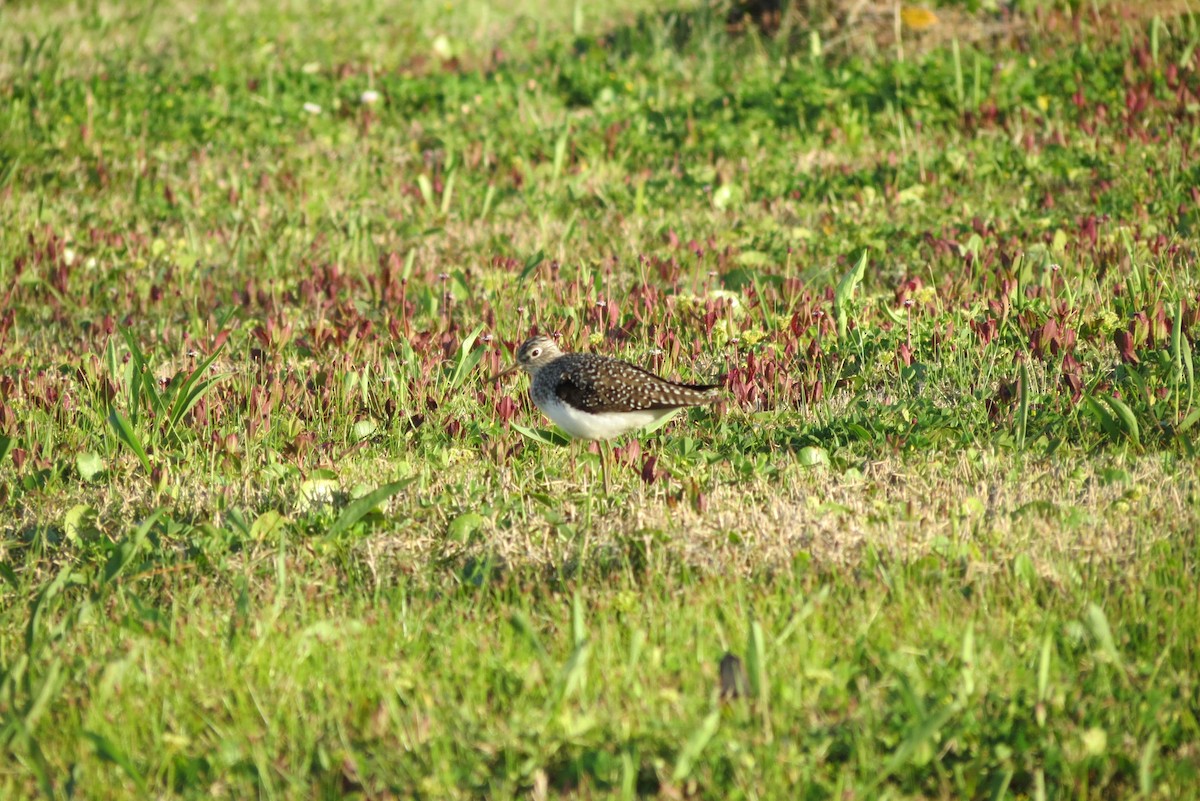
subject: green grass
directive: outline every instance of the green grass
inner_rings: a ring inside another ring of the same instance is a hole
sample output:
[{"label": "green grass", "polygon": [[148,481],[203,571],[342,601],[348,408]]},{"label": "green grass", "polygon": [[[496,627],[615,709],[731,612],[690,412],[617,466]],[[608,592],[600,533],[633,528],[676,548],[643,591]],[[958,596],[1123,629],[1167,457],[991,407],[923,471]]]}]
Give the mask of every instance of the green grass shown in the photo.
[{"label": "green grass", "polygon": [[[942,3],[932,26],[895,30],[891,9],[799,2],[772,36],[708,3],[482,3],[178,3],[7,4],[0,11],[0,793],[7,797],[386,797],[1189,798],[1200,770],[1197,675],[1198,401],[1192,350],[1200,325],[1197,170],[1200,27],[1183,8],[1023,2],[1005,16],[984,3]],[[565,347],[617,354],[686,380],[721,380],[723,401],[618,446],[613,495],[601,497],[596,453],[559,442],[517,381],[489,383],[533,329],[558,332]],[[746,673],[742,698],[721,698],[720,663],[732,652]]]}]

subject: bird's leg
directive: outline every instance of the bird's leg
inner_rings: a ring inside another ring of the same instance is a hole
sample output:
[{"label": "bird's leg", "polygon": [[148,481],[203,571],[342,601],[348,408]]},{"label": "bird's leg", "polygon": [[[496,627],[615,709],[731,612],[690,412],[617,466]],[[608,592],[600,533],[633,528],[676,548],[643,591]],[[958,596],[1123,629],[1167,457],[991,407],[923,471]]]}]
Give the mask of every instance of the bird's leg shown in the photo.
[{"label": "bird's leg", "polygon": [[[579,463],[582,453],[586,448],[586,444],[581,441],[576,441],[571,443],[572,473],[579,476]],[[590,470],[584,485],[584,493],[590,495],[592,476]],[[586,461],[586,456],[583,460]]]},{"label": "bird's leg", "polygon": [[610,488],[607,465],[607,457],[610,456],[608,442],[604,440],[600,440],[598,444],[599,446],[599,451],[604,492],[606,497],[609,496]]}]

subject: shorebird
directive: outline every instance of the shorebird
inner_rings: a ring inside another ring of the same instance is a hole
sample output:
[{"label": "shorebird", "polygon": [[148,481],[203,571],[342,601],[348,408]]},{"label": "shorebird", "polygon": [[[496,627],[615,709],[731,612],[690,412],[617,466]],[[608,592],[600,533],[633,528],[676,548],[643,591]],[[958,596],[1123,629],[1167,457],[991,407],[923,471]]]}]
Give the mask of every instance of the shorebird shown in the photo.
[{"label": "shorebird", "polygon": [[620,359],[587,353],[564,353],[550,336],[533,336],[518,348],[516,364],[492,377],[495,382],[521,368],[530,376],[530,396],[536,406],[566,433],[574,438],[600,441],[601,470],[606,494],[609,486],[604,442],[652,424],[681,408],[705,405],[717,400],[716,385],[674,383]]}]

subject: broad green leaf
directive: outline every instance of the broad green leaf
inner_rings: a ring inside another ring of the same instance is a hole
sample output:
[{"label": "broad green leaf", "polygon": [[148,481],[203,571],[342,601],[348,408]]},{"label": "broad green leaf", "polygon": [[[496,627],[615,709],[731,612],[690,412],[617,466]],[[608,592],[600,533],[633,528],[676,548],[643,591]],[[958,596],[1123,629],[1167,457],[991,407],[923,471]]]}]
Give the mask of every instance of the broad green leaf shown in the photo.
[{"label": "broad green leaf", "polygon": [[471,537],[487,520],[484,516],[475,512],[468,512],[459,515],[452,520],[447,529],[447,538],[454,542],[463,543],[467,542]]},{"label": "broad green leaf", "polygon": [[250,528],[249,535],[251,539],[261,542],[272,538],[287,526],[289,521],[287,517],[274,510],[267,510],[258,516]]},{"label": "broad green leaf", "polygon": [[569,445],[571,441],[566,435],[554,430],[542,429],[534,429],[528,428],[512,422],[511,427],[527,438],[546,445],[557,446],[562,446]]},{"label": "broad green leaf", "polygon": [[104,472],[105,467],[103,461],[99,455],[94,452],[80,453],[76,457],[76,468],[80,476],[84,481],[91,482]]},{"label": "broad green leaf", "polygon": [[827,451],[823,448],[816,446],[806,446],[799,451],[797,458],[800,464],[806,467],[812,467],[829,464],[829,456]]},{"label": "broad green leaf", "polygon": [[90,505],[81,503],[74,506],[64,515],[63,520],[64,535],[72,542],[80,543],[87,539],[91,539],[96,532],[94,524],[98,511]]},{"label": "broad green leaf", "polygon": [[643,436],[650,434],[660,429],[666,425],[682,411],[681,409],[676,409],[664,415],[640,431]]},{"label": "broad green leaf", "polygon": [[353,438],[356,442],[369,439],[374,436],[378,432],[379,428],[377,421],[373,418],[366,418],[355,422],[352,431]]},{"label": "broad green leaf", "polygon": [[738,208],[741,204],[744,196],[744,192],[741,187],[736,185],[727,183],[719,187],[713,192],[712,199],[712,205],[716,210],[721,211]]}]

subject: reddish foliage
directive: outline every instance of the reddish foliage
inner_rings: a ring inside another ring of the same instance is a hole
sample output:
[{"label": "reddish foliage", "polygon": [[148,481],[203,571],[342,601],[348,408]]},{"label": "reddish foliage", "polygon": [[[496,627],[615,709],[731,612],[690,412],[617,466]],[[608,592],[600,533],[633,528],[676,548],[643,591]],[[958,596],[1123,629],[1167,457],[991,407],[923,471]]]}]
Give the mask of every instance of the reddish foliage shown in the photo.
[{"label": "reddish foliage", "polygon": [[517,416],[519,410],[517,404],[510,395],[503,395],[497,402],[495,406],[496,416],[500,422],[506,424]]},{"label": "reddish foliage", "polygon": [[633,467],[637,465],[641,455],[641,446],[639,440],[635,438],[631,438],[625,445],[613,449],[613,453],[616,463],[626,465]]},{"label": "reddish foliage", "polygon": [[1082,366],[1072,353],[1067,353],[1063,359],[1061,370],[1063,383],[1070,392],[1072,403],[1078,404],[1082,397],[1083,377]]},{"label": "reddish foliage", "polygon": [[1137,355],[1133,336],[1127,331],[1119,330],[1114,333],[1114,343],[1117,349],[1118,354],[1123,362],[1136,365],[1140,363],[1140,359]]},{"label": "reddish foliage", "polygon": [[988,317],[982,320],[971,321],[971,326],[979,338],[982,345],[986,346],[995,339],[998,333],[998,323],[996,319],[992,317]]},{"label": "reddish foliage", "polygon": [[1074,330],[1060,325],[1055,319],[1050,318],[1041,326],[1033,331],[1030,340],[1030,349],[1035,355],[1044,360],[1049,356],[1072,351],[1077,341],[1077,335]]},{"label": "reddish foliage", "polygon": [[643,462],[641,470],[641,477],[643,482],[648,485],[652,485],[662,474],[657,469],[657,457],[649,454]]}]

